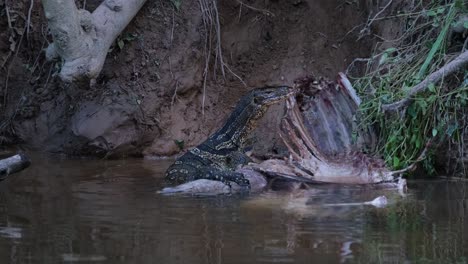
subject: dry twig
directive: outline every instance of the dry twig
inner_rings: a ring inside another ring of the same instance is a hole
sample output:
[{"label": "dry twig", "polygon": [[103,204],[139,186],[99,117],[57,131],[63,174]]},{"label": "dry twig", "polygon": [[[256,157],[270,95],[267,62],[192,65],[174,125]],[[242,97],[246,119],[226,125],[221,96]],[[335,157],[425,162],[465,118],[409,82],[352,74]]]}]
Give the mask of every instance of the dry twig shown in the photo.
[{"label": "dry twig", "polygon": [[[257,8],[246,4],[243,2],[239,0],[236,1],[240,4],[240,10],[241,10],[242,6],[244,6],[254,11],[260,12],[264,14],[265,15],[274,17],[275,15],[275,14],[268,10],[264,9]],[[239,14],[241,14],[241,11],[240,12],[239,10]]]},{"label": "dry twig", "polygon": [[217,2],[213,1],[213,6],[215,22],[216,22],[215,27],[216,31],[217,43],[217,49],[216,56],[220,56],[218,58],[221,65],[222,66],[220,66],[223,77],[225,78],[225,76],[224,65],[225,65],[222,52],[221,41],[221,30],[219,18],[219,14],[216,3]]},{"label": "dry twig", "polygon": [[174,93],[173,94],[171,101],[171,106],[173,106],[175,102],[177,95],[178,88],[179,86],[179,82],[176,80]]},{"label": "dry twig", "polygon": [[175,20],[174,18],[175,14],[174,16],[175,11],[174,10],[174,6],[172,9],[172,26],[171,31],[170,44],[172,47],[174,36],[174,31],[175,23],[174,19]]},{"label": "dry twig", "polygon": [[388,0],[388,3],[371,19],[369,18],[364,28],[360,31],[358,39],[359,40],[368,34],[369,31],[370,33],[370,27],[375,20],[390,6],[393,0]]},{"label": "dry twig", "polygon": [[5,11],[7,16],[7,20],[9,29],[12,29],[13,28],[12,25],[10,14],[8,5],[5,5]]},{"label": "dry twig", "polygon": [[29,33],[31,22],[30,24],[31,20],[31,15],[34,3],[34,0],[30,0],[30,6],[28,12],[26,27],[28,28],[26,29],[27,35],[27,39],[29,42]]}]

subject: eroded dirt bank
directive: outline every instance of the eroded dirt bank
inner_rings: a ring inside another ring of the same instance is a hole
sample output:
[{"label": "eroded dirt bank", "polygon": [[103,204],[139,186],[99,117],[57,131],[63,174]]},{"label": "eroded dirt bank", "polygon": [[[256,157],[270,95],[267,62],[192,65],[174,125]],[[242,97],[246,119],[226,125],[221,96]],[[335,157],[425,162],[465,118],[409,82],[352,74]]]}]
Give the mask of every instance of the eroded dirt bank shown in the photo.
[{"label": "eroded dirt bank", "polygon": [[[29,33],[25,30],[30,1],[12,3],[1,1],[0,34],[0,54],[2,70],[0,80],[2,84],[0,138],[2,144],[22,142],[26,147],[54,152],[81,155],[174,155],[182,149],[198,144],[220,126],[239,98],[249,89],[270,84],[291,84],[294,79],[309,73],[334,78],[337,72],[344,70],[354,58],[370,56],[372,43],[366,38],[356,41],[358,31],[353,29],[367,20],[365,1],[349,4],[336,0],[245,1],[250,7],[235,1],[218,1],[223,57],[228,67],[224,79],[212,51],[206,86],[203,75],[206,61],[206,30],[198,1],[183,1],[179,11],[168,0],[148,1],[130,24],[109,53],[101,76],[92,88],[88,84],[65,85],[55,75],[60,64],[45,62],[42,51],[50,37],[46,37],[47,28],[40,2],[34,0]],[[276,135],[272,132],[281,116],[281,106],[274,106],[257,131],[259,141],[254,145],[260,150],[277,146]],[[86,1],[86,9],[93,10],[101,1]],[[230,70],[240,77],[246,85],[233,75]],[[76,1],[80,8],[84,1]],[[10,17],[6,17],[6,6]],[[213,40],[213,48],[218,44]]]}]

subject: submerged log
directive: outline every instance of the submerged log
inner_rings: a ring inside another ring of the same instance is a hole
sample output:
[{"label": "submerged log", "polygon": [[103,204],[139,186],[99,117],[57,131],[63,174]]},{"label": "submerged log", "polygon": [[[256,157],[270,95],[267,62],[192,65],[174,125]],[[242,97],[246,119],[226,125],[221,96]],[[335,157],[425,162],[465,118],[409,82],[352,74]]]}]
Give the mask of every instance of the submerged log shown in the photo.
[{"label": "submerged log", "polygon": [[11,174],[18,172],[25,169],[26,168],[30,165],[30,160],[26,155],[22,154],[19,154],[3,159],[0,160],[0,181],[4,180],[7,177]]}]

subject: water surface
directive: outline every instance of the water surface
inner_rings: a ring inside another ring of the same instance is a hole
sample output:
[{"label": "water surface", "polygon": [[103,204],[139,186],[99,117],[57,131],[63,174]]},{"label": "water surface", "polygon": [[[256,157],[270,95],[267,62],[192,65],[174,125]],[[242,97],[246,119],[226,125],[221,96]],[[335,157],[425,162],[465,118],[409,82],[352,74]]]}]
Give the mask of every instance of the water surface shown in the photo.
[{"label": "water surface", "polygon": [[[171,161],[143,160],[133,159],[116,161],[102,160],[68,160],[33,157],[33,166],[0,183],[0,263],[381,263],[466,263],[468,254],[467,205],[467,186],[466,182],[434,181],[409,182],[410,192],[407,197],[401,197],[395,191],[373,190],[351,187],[323,186],[299,193],[272,191],[256,195],[201,197],[160,196],[155,191],[161,189],[163,173]],[[387,195],[392,203],[384,209],[368,206],[330,206],[326,204],[370,201],[381,194]]]}]

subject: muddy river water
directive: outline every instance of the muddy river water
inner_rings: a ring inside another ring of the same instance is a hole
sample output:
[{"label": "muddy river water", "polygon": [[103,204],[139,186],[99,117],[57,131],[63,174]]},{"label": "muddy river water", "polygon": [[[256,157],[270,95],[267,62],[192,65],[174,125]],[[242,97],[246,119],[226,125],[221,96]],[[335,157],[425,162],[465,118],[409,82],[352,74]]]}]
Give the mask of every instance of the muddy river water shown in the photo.
[{"label": "muddy river water", "polygon": [[[403,198],[396,191],[364,189],[355,187],[322,186],[302,192],[269,191],[261,194],[205,197],[161,196],[155,192],[161,188],[163,174],[170,161],[128,159],[124,160],[70,160],[33,157],[33,166],[0,183],[0,263],[258,263],[468,263],[468,183],[441,180],[427,181],[409,181],[409,194]],[[365,206],[332,206],[328,204],[359,202],[369,200],[383,194],[388,197],[390,204],[384,208]]]}]

